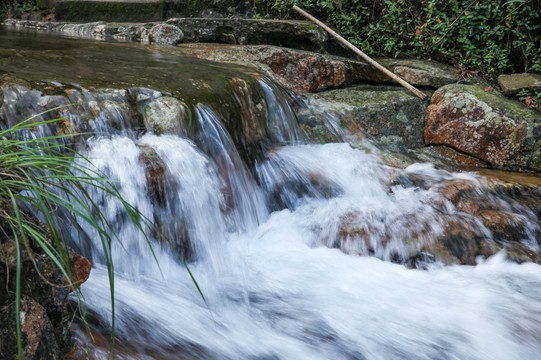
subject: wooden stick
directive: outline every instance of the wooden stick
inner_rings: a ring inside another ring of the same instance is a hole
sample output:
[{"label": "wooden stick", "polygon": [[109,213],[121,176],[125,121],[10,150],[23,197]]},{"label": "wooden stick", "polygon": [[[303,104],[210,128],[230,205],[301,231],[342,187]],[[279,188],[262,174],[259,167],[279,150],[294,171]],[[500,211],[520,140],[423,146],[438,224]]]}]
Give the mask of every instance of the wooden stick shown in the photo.
[{"label": "wooden stick", "polygon": [[375,61],[348,41],[334,31],[326,25],[308,13],[298,7],[294,4],[293,9],[312,21],[321,27],[333,36],[343,44],[379,70],[391,78],[423,100],[427,99],[427,95],[420,91],[404,80]]}]

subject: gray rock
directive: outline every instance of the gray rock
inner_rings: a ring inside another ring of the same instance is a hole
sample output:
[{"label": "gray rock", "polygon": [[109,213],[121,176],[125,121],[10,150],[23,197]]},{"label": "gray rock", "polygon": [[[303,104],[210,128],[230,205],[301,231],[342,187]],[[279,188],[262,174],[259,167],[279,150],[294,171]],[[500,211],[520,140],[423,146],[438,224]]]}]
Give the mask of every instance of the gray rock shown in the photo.
[{"label": "gray rock", "polygon": [[486,91],[483,87],[471,85],[463,85],[453,84],[438,89],[431,98],[431,105],[427,108],[426,118],[425,141],[429,144],[449,146],[461,152],[485,161],[493,166],[509,168],[521,168],[537,170],[541,170],[541,113],[535,111],[528,108],[520,102],[509,99],[494,91]]},{"label": "gray rock", "polygon": [[185,136],[187,132],[186,127],[188,123],[190,115],[189,110],[184,103],[173,97],[165,96],[152,101],[145,106],[144,113],[144,123],[147,130],[159,134],[175,134]]},{"label": "gray rock", "polygon": [[179,43],[184,39],[184,35],[182,31],[177,26],[166,24],[158,24],[151,29],[149,35],[149,42],[161,45],[175,45]]},{"label": "gray rock", "polygon": [[424,115],[428,103],[420,100],[408,91],[400,87],[381,85],[356,85],[343,89],[339,89],[313,94],[305,94],[309,99],[318,100],[322,106],[327,107],[327,113],[339,117],[342,127],[346,129],[346,135],[354,136],[367,134],[389,146],[396,147],[418,148],[424,146],[423,134],[424,130]]},{"label": "gray rock", "polygon": [[424,86],[438,88],[448,84],[456,83],[459,79],[458,75],[455,69],[447,65],[432,61],[428,61],[413,59],[377,59],[378,62],[385,67],[411,84],[417,86]]},{"label": "gray rock", "polygon": [[525,89],[529,90],[533,92],[537,91],[541,91],[541,75],[537,74],[527,73],[521,73],[523,74],[500,75],[497,80],[502,90],[505,95],[512,96],[518,94],[521,90]]}]

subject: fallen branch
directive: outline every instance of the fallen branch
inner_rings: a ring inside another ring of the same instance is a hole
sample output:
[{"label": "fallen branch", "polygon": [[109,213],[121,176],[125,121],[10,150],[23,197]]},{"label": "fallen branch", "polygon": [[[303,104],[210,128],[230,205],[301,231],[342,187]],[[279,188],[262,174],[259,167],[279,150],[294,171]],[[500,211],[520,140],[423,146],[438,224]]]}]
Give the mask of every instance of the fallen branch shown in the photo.
[{"label": "fallen branch", "polygon": [[410,84],[375,61],[348,41],[334,31],[326,25],[314,17],[298,7],[294,5],[293,9],[312,21],[321,27],[333,36],[343,44],[369,63],[407,89],[423,100],[427,99],[427,95],[422,92],[414,87]]}]

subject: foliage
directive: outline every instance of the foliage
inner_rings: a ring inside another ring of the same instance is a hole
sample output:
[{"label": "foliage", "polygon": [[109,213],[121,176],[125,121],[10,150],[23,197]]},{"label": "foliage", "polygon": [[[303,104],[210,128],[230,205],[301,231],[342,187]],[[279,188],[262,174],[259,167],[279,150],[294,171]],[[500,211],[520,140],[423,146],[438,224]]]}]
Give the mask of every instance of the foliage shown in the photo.
[{"label": "foliage", "polygon": [[[100,175],[87,160],[77,155],[77,162],[73,156],[73,150],[61,145],[63,136],[52,136],[38,139],[34,134],[35,127],[46,126],[58,119],[34,123],[30,119],[9,129],[0,131],[0,199],[4,206],[0,211],[0,218],[2,225],[0,239],[12,238],[16,245],[16,321],[19,358],[23,358],[21,327],[19,314],[22,282],[21,275],[22,249],[26,249],[28,254],[32,254],[31,247],[39,247],[44,255],[50,258],[60,270],[71,289],[78,290],[73,274],[68,245],[68,240],[60,228],[67,214],[89,224],[100,236],[106,259],[108,269],[113,310],[113,332],[114,337],[114,287],[113,264],[111,260],[111,243],[115,237],[112,225],[106,219],[85,189],[89,186],[99,188],[120,200],[129,215],[139,229],[143,232],[147,227],[146,219],[142,218],[136,209],[124,201],[112,183]],[[40,214],[41,221],[27,214],[29,210]]]},{"label": "foliage", "polygon": [[276,14],[283,17],[298,17],[291,11],[291,6],[295,4],[338,29],[342,35],[368,54],[379,56],[410,57],[438,60],[459,67],[463,70],[481,71],[493,79],[499,74],[514,72],[541,72],[541,27],[540,4],[538,0],[329,0],[267,0]]},{"label": "foliage", "polygon": [[5,17],[8,11],[13,10],[23,12],[30,12],[39,10],[36,3],[36,0],[9,0],[3,2],[0,6],[0,19]]}]

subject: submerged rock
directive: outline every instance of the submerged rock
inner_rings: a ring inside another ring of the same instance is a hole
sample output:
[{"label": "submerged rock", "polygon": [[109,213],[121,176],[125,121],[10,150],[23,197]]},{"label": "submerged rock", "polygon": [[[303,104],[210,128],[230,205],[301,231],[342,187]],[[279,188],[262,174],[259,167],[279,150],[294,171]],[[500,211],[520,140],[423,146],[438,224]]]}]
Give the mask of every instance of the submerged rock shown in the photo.
[{"label": "submerged rock", "polygon": [[461,152],[478,158],[494,166],[501,167],[541,170],[541,146],[539,142],[541,135],[541,114],[530,109],[518,102],[509,99],[495,92],[486,92],[482,87],[471,85],[448,85],[439,89],[432,97],[431,104],[427,109],[426,118],[425,141],[429,144],[447,145]]},{"label": "submerged rock", "polygon": [[[406,177],[397,178],[397,182],[403,186],[420,188],[433,192],[435,201],[432,205],[439,213],[437,221],[427,222],[426,218],[413,216],[397,230],[395,223],[382,227],[373,221],[371,215],[360,212],[353,212],[342,217],[336,233],[336,237],[332,245],[347,253],[376,256],[413,266],[422,266],[428,262],[438,261],[444,264],[455,264],[476,265],[478,256],[487,258],[505,249],[508,259],[519,262],[532,262],[541,263],[541,212],[539,212],[541,188],[508,183],[493,179],[481,187],[479,183],[466,179],[455,179],[434,182],[411,173]],[[402,240],[396,245],[396,230]]]}]

